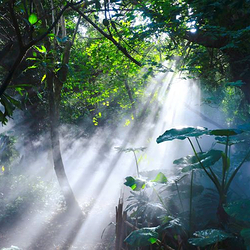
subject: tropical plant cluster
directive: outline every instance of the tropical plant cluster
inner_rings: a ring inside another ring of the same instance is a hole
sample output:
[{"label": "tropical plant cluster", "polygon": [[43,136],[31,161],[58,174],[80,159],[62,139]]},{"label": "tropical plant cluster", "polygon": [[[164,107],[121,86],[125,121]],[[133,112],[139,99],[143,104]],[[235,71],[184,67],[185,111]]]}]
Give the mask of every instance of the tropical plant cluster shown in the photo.
[{"label": "tropical plant cluster", "polygon": [[[129,221],[138,229],[131,232],[125,240],[128,245],[145,249],[194,249],[198,247],[206,249],[247,249],[249,245],[249,218],[248,209],[250,202],[248,194],[249,188],[241,183],[247,183],[247,178],[243,176],[246,170],[242,170],[249,160],[250,151],[242,150],[242,147],[236,147],[239,143],[248,148],[249,142],[247,138],[249,131],[245,124],[236,129],[226,129],[208,130],[202,127],[187,127],[170,129],[157,138],[157,143],[175,140],[188,140],[193,151],[194,155],[189,155],[175,160],[173,164],[177,166],[176,176],[168,178],[160,171],[155,179],[148,179],[143,172],[136,178],[129,176],[124,184],[132,189],[131,194],[127,200],[126,210],[129,215]],[[210,151],[203,151],[197,139],[203,136],[213,136],[215,141]],[[198,146],[197,151],[191,138],[195,139]],[[234,146],[237,150],[231,150]]]}]

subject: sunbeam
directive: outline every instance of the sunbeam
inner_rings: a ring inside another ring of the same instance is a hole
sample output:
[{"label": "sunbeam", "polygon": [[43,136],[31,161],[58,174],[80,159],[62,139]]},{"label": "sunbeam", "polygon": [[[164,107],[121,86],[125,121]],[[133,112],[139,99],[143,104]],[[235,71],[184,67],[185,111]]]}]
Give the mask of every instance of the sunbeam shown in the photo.
[{"label": "sunbeam", "polygon": [[[190,153],[190,149],[186,145],[186,143],[172,142],[172,144],[157,145],[155,140],[162,132],[173,127],[184,126],[203,126],[207,123],[200,115],[200,92],[198,84],[192,81],[180,79],[173,72],[159,74],[151,80],[145,92],[144,98],[137,111],[137,117],[130,122],[129,126],[124,126],[124,121],[110,129],[108,127],[100,129],[90,138],[86,138],[82,132],[78,137],[68,133],[76,128],[61,127],[62,135],[61,140],[63,160],[66,167],[66,172],[83,214],[79,215],[73,211],[60,211],[58,205],[49,206],[47,211],[40,214],[26,212],[22,214],[22,219],[15,224],[16,228],[24,227],[25,231],[16,235],[14,227],[8,231],[9,236],[8,241],[3,241],[2,245],[15,244],[25,249],[40,249],[41,242],[47,238],[48,249],[98,249],[102,241],[101,236],[109,235],[108,250],[114,246],[115,228],[111,222],[115,223],[115,208],[121,193],[127,192],[123,184],[125,177],[129,175],[137,175],[135,160],[132,153],[119,152],[114,148],[119,147],[123,149],[145,147],[145,151],[136,153],[139,160],[139,172],[149,172],[156,169],[163,170],[170,176],[173,170],[171,162],[184,153]],[[42,176],[43,181],[54,182],[53,172],[51,168],[51,155],[45,151],[37,151],[33,158],[27,157],[27,149],[22,149],[25,156],[32,166],[27,168],[27,176]],[[14,200],[28,192],[25,188],[20,188],[18,193],[14,193],[7,199]],[[43,145],[43,139],[33,147]]]}]

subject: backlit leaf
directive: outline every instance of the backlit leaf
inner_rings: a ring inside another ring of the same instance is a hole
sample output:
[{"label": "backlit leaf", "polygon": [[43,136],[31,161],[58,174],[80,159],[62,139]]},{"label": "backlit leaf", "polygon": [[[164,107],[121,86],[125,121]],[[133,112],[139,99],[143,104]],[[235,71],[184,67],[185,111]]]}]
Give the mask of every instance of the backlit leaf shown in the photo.
[{"label": "backlit leaf", "polygon": [[28,19],[29,21],[32,25],[36,23],[38,20],[37,15],[33,13],[33,14],[30,15]]},{"label": "backlit leaf", "polygon": [[126,182],[124,184],[129,187],[133,190],[136,191],[140,191],[140,190],[145,188],[145,186],[146,182],[143,180],[136,178],[134,178],[130,176],[125,178],[126,180]]},{"label": "backlit leaf", "polygon": [[167,178],[161,171],[156,177],[154,180],[150,180],[153,182],[162,183],[167,183]]},{"label": "backlit leaf", "polygon": [[46,78],[46,74],[44,74],[41,80],[42,83]]}]

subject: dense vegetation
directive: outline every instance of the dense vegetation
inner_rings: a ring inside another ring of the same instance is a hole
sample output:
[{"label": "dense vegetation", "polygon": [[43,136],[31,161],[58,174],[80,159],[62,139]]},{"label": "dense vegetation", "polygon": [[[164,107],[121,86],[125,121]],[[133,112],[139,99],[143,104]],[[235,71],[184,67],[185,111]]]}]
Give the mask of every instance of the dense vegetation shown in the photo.
[{"label": "dense vegetation", "polygon": [[[72,211],[76,217],[82,218],[82,214],[66,175],[60,147],[60,124],[72,124],[82,129],[81,137],[90,138],[98,128],[108,126],[115,128],[121,120],[136,131],[149,112],[153,101],[142,110],[138,108],[141,104],[150,79],[157,74],[175,71],[182,72],[185,77],[191,79],[199,79],[204,104],[217,106],[226,116],[227,124],[223,124],[224,128],[219,130],[188,128],[168,130],[156,142],[178,139],[188,139],[195,155],[178,159],[173,163],[181,166],[181,172],[176,171],[175,182],[169,182],[167,174],[160,172],[153,178],[138,172],[138,178],[128,176],[124,184],[133,190],[127,206],[128,222],[135,226],[122,239],[123,248],[130,249],[137,247],[141,249],[196,249],[200,247],[206,249],[249,249],[249,189],[246,185],[248,178],[241,167],[249,161],[249,145],[250,65],[250,2],[246,0],[195,1],[121,0],[88,1],[42,0],[0,0],[0,121],[4,126],[13,120],[15,124],[15,134],[2,133],[0,138],[1,172],[1,192],[4,196],[15,191],[15,187],[8,189],[7,184],[20,182],[29,183],[29,179],[25,175],[27,169],[19,170],[13,166],[20,164],[19,151],[14,147],[18,137],[27,142],[49,132],[49,140],[44,140],[43,149],[51,149],[55,173],[61,189],[65,209]],[[22,213],[32,201],[36,192],[40,193],[43,201],[52,197],[41,194],[46,191],[46,184],[30,183],[31,193],[7,206],[5,198],[1,200],[0,222],[10,223],[12,215]],[[215,148],[205,151],[195,149],[190,137],[198,141],[198,137],[215,135],[216,145],[223,144],[224,148]],[[232,186],[235,181],[247,195],[242,194],[236,195]],[[214,186],[206,187],[207,178]],[[152,100],[157,93],[155,90],[152,94]],[[147,191],[153,188],[154,195]],[[134,154],[136,159],[135,149],[130,149]],[[24,128],[26,133],[19,132]]]}]

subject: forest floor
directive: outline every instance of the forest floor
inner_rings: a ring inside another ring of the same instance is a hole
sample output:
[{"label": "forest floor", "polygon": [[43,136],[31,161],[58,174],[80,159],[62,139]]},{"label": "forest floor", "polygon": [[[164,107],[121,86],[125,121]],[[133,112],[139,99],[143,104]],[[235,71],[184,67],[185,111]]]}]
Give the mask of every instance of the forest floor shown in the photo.
[{"label": "forest floor", "polygon": [[[84,216],[76,216],[69,214],[63,210],[58,210],[53,217],[47,219],[42,216],[31,223],[23,221],[22,223],[2,223],[0,226],[0,249],[10,248],[12,246],[19,247],[16,249],[29,250],[99,250],[109,250],[114,249],[114,241],[115,237],[114,232],[114,228],[110,227],[107,227],[103,235],[104,236],[95,242],[86,242],[83,240],[79,240],[79,232],[85,220]],[[39,226],[43,226],[39,233]],[[30,232],[27,238],[27,231]],[[66,229],[67,234],[64,234],[65,230]],[[25,231],[25,238],[23,236]],[[77,243],[75,241],[77,237]]]}]

